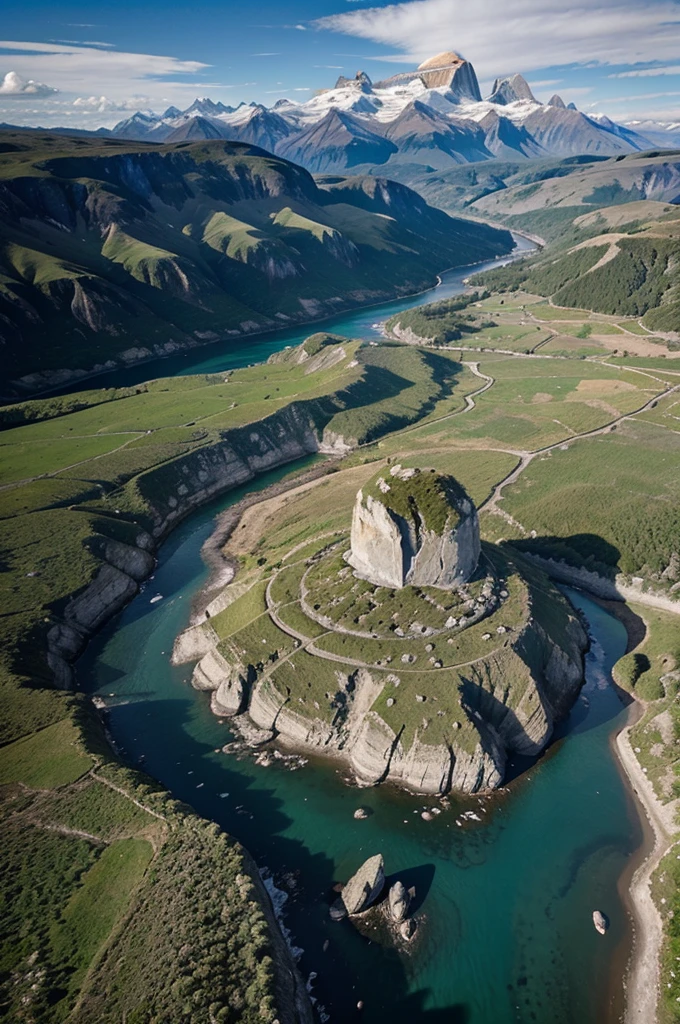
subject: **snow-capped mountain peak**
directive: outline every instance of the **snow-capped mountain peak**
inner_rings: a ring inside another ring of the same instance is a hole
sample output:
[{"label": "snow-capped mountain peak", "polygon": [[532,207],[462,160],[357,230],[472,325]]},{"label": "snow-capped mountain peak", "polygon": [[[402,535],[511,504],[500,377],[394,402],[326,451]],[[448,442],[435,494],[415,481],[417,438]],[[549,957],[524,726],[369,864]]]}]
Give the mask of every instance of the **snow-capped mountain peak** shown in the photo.
[{"label": "snow-capped mountain peak", "polygon": [[359,166],[368,170],[377,165],[389,176],[389,166],[407,162],[441,170],[458,163],[501,157],[518,159],[589,154],[612,155],[642,150],[660,145],[673,146],[680,142],[678,127],[641,124],[619,125],[602,115],[586,115],[556,94],[545,104],[536,99],[527,81],[519,74],[496,79],[490,95],[483,100],[473,65],[451,49],[426,60],[416,69],[375,83],[361,70],[353,78],[339,77],[332,88],[325,89],[303,102],[280,98],[271,109],[258,102],[242,103],[234,108],[207,98],[197,99],[183,113],[171,106],[163,115],[135,114],[115,127],[112,134],[127,138],[177,141],[181,138],[224,138],[254,144],[294,160],[317,172],[340,172]]}]

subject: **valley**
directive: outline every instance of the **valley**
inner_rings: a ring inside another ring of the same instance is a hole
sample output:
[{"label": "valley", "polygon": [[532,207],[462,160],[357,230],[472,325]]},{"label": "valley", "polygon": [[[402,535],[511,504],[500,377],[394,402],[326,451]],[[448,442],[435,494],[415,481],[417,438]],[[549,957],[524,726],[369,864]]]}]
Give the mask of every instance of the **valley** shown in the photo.
[{"label": "valley", "polygon": [[[3,566],[0,781],[5,899],[13,910],[0,935],[0,1000],[7,1019],[41,1022],[348,1020],[359,1010],[371,1021],[469,1020],[474,1024],[616,1021],[636,1011],[665,1024],[679,1019],[677,838],[680,538],[680,303],[677,151],[652,149],[643,131],[589,117],[555,97],[540,104],[521,75],[499,78],[483,100],[472,64],[449,52],[377,84],[360,74],[305,102],[233,109],[206,100],[159,115],[135,115],[114,133],[0,132],[0,325],[6,358],[0,414],[0,554]],[[327,905],[364,858],[382,850],[390,873],[415,886],[415,938],[402,949],[373,922],[331,922]],[[591,926],[594,906],[610,921],[604,941]],[[655,826],[652,841],[640,824],[644,807]]]}]

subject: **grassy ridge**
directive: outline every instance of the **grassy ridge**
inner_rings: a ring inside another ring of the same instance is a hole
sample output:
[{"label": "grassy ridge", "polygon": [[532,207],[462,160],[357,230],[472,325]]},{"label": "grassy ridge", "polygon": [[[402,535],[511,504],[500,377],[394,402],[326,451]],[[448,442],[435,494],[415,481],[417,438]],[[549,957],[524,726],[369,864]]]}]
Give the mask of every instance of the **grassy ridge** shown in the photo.
[{"label": "grassy ridge", "polygon": [[[448,217],[402,187],[388,182],[383,189],[396,195],[376,198],[371,180],[354,178],[350,188],[319,186],[307,172],[254,147],[221,141],[158,147],[129,143],[74,140],[37,133],[3,134],[0,170],[6,201],[0,240],[0,309],[3,317],[8,395],[45,386],[54,370],[90,370],[112,359],[123,364],[232,336],[240,336],[336,313],[342,309],[418,290],[430,284],[439,270],[508,251],[513,244],[508,232]],[[25,225],[36,219],[42,223],[39,236]]]}]

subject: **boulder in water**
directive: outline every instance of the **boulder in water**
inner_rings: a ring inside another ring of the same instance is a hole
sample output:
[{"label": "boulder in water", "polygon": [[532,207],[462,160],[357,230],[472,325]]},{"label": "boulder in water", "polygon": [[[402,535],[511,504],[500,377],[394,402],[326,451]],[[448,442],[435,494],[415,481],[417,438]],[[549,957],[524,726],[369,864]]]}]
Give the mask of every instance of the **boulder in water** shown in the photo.
[{"label": "boulder in water", "polygon": [[409,893],[401,881],[397,881],[391,887],[389,891],[388,898],[389,909],[392,920],[396,922],[400,922],[407,918],[409,909],[410,901]]},{"label": "boulder in water", "polygon": [[377,854],[366,861],[352,877],[342,891],[341,900],[348,915],[352,915],[360,913],[368,908],[381,893],[385,883],[384,868],[384,862],[381,854]]},{"label": "boulder in water", "polygon": [[401,923],[399,930],[401,936],[404,940],[409,941],[412,939],[416,931],[417,926],[415,920],[412,918],[408,918]]},{"label": "boulder in water", "polygon": [[605,915],[600,910],[595,910],[592,915],[594,927],[600,934],[604,935],[608,928],[609,922]]}]

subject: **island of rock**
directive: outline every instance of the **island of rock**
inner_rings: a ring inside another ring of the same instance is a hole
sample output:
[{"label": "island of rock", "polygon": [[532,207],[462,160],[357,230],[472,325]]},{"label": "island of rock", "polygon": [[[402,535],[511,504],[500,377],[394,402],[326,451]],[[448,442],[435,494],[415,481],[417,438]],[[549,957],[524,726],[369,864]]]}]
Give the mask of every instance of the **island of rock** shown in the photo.
[{"label": "island of rock", "polygon": [[384,461],[360,489],[344,531],[314,533],[314,524],[299,523],[305,541],[289,549],[275,565],[261,564],[240,574],[210,606],[210,614],[177,639],[174,662],[196,661],[191,683],[210,692],[213,712],[229,719],[244,741],[251,746],[272,743],[300,752],[321,754],[344,761],[362,785],[389,781],[420,793],[474,792],[497,788],[503,783],[508,754],[537,755],[549,742],[555,722],[569,711],[581,687],[587,637],[570,604],[542,573],[502,547],[480,542],[477,510],[462,486],[449,473]]}]

